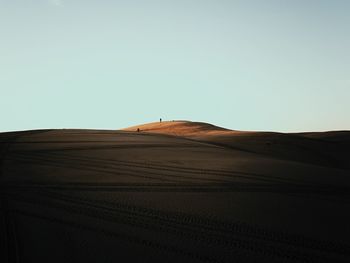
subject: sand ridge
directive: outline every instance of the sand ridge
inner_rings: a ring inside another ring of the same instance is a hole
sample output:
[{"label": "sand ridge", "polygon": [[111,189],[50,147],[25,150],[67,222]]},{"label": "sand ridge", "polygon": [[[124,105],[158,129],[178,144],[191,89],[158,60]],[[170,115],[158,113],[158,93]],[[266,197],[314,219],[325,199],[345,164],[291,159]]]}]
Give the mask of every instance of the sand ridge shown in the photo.
[{"label": "sand ridge", "polygon": [[164,134],[183,137],[222,146],[244,151],[261,154],[287,160],[291,160],[318,165],[337,167],[344,169],[350,169],[350,163],[350,131],[344,131],[323,132],[311,133],[286,133],[230,130],[210,124],[201,122],[181,121],[167,121],[163,122],[156,122],[130,127],[122,130],[127,131],[137,131],[138,128],[142,132],[147,133]]}]

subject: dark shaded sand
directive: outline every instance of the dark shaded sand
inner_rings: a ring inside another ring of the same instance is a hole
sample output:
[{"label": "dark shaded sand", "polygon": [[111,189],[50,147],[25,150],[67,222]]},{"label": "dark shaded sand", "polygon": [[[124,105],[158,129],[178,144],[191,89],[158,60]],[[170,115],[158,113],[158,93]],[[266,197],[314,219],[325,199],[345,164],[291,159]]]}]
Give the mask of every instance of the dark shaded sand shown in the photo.
[{"label": "dark shaded sand", "polygon": [[42,130],[4,133],[0,134],[1,159],[0,190],[1,195],[0,234],[1,249],[0,262],[350,262],[350,131],[287,134],[283,133],[231,131],[208,124],[183,121],[142,124],[120,131],[96,130]]}]

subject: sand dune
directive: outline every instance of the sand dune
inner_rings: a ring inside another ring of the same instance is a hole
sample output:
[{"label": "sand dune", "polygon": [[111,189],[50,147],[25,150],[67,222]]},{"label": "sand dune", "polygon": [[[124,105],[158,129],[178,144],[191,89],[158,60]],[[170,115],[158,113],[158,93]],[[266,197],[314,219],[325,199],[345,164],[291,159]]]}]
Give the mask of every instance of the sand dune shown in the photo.
[{"label": "sand dune", "polygon": [[234,131],[220,127],[210,124],[201,122],[179,121],[165,121],[161,122],[157,122],[145,124],[141,125],[130,127],[123,130],[130,131],[137,131],[138,128],[143,132],[148,132],[164,134],[168,134],[178,136],[182,136],[187,137],[199,135],[217,135],[230,134]]},{"label": "sand dune", "polygon": [[132,127],[124,129],[127,131],[135,131],[139,128],[141,132],[145,132],[174,135],[211,143],[244,151],[261,154],[281,159],[298,161],[317,165],[328,166],[346,169],[350,169],[350,132],[346,131],[342,131],[311,133],[298,133],[254,132],[229,130],[206,123],[183,121],[169,121],[171,122],[153,123]]},{"label": "sand dune", "polygon": [[0,176],[1,210],[0,240],[5,252],[2,256],[2,262],[108,262],[116,261],[133,262],[350,262],[350,231],[347,226],[350,221],[350,176],[347,164],[349,151],[347,146],[348,132],[282,134],[281,133],[232,131],[209,124],[183,121],[139,125],[120,131],[96,130],[44,130],[4,133],[0,133],[1,172]]},{"label": "sand dune", "polygon": [[338,142],[348,144],[350,143],[350,131],[330,131],[326,132],[316,132],[300,133],[295,135],[299,135],[310,138],[314,138],[327,141],[334,142]]}]

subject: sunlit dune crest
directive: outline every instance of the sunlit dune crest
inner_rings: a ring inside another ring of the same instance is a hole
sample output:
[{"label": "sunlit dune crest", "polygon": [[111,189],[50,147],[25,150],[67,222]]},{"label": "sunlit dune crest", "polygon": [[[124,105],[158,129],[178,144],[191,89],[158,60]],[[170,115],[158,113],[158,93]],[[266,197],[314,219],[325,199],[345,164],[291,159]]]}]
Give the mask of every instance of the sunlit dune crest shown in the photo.
[{"label": "sunlit dune crest", "polygon": [[350,131],[344,131],[321,132],[293,133],[264,132],[250,131],[242,131],[232,130],[201,122],[181,121],[167,121],[163,122],[156,122],[130,127],[123,130],[128,131],[136,131],[150,133],[173,135],[187,138],[244,151],[272,156],[276,158],[298,161],[306,163],[335,167],[350,168],[350,158],[347,154],[347,146],[350,141]]},{"label": "sunlit dune crest", "polygon": [[164,121],[160,122],[156,122],[130,127],[123,130],[130,131],[137,131],[138,128],[140,131],[147,132],[167,134],[179,136],[186,136],[209,135],[213,135],[230,134],[237,131],[230,130],[210,124],[202,122],[180,121]]}]

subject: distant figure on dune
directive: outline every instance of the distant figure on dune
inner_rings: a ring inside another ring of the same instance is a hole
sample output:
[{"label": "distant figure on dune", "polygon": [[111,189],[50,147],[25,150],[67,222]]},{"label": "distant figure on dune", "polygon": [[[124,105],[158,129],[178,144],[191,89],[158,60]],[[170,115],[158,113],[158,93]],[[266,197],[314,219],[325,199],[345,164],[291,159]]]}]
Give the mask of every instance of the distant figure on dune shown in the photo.
[{"label": "distant figure on dune", "polygon": [[140,132],[140,130],[141,129],[137,128],[137,132]]},{"label": "distant figure on dune", "polygon": [[160,124],[162,122],[162,118],[160,118]]}]

